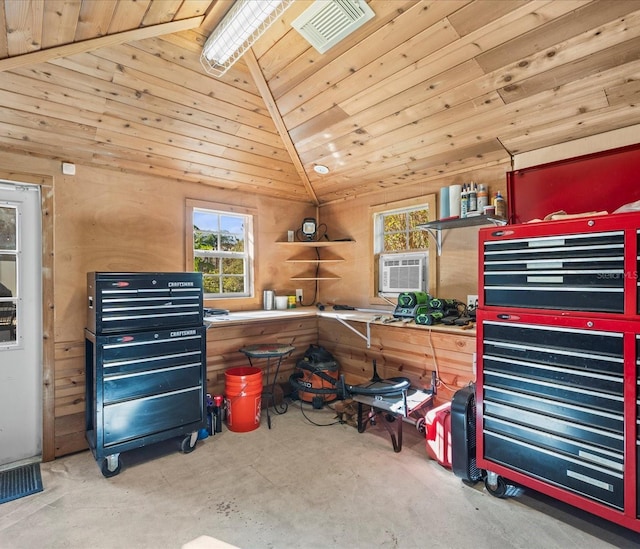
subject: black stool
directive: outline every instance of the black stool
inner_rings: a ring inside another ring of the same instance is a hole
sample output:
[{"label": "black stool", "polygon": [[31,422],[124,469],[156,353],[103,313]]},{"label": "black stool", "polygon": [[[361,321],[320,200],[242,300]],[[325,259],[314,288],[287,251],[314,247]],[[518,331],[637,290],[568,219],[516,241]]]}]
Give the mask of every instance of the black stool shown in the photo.
[{"label": "black stool", "polygon": [[[284,400],[279,408],[275,400],[275,387],[278,374],[283,358],[291,354],[296,348],[288,344],[267,343],[245,346],[239,350],[248,357],[250,365],[253,366],[252,359],[266,359],[266,367],[265,371],[266,377],[265,384],[266,390],[263,390],[263,394],[272,401],[274,409],[277,414],[283,414],[288,410],[288,405]],[[277,359],[272,381],[270,387],[270,373],[271,363],[273,358]],[[268,428],[271,429],[271,421],[269,409],[269,401],[267,400],[266,407]]]}]

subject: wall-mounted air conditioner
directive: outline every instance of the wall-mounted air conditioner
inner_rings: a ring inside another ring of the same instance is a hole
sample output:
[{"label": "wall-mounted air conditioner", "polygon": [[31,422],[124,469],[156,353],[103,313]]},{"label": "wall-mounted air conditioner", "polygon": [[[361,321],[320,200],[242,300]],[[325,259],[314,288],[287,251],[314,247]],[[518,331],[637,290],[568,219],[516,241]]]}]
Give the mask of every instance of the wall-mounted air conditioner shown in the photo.
[{"label": "wall-mounted air conditioner", "polygon": [[383,293],[395,293],[411,291],[421,291],[426,292],[428,283],[428,271],[427,266],[428,256],[428,252],[418,252],[420,253],[388,254],[380,254],[379,259],[379,291]]}]

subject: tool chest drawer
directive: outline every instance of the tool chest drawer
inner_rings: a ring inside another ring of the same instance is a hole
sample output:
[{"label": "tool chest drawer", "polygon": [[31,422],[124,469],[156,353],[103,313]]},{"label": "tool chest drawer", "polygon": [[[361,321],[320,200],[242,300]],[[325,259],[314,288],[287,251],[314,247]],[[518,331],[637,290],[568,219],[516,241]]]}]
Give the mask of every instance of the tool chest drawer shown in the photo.
[{"label": "tool chest drawer", "polygon": [[483,460],[503,466],[617,509],[624,508],[625,476],[627,469],[625,435],[628,431],[625,406],[625,372],[628,366],[625,356],[631,337],[638,350],[640,345],[637,335],[629,333],[637,327],[635,323],[626,321],[598,322],[576,318],[527,313],[510,315],[498,312],[478,311],[480,397],[482,430],[480,444]]},{"label": "tool chest drawer", "polygon": [[639,256],[638,251],[640,215],[634,213],[507,226],[480,230],[479,265],[480,307],[560,310],[569,313],[595,312],[604,314],[634,316],[639,314],[638,285]]},{"label": "tool chest drawer", "polygon": [[206,329],[203,325],[178,329],[96,335],[86,330],[87,375],[88,379],[87,402],[87,421],[90,443],[101,455],[126,444],[132,446],[141,445],[145,437],[163,438],[163,434],[198,428],[205,422],[206,352]]},{"label": "tool chest drawer", "polygon": [[570,309],[619,313],[624,312],[624,233],[620,231],[593,234],[540,237],[487,242],[484,246],[484,284],[486,305],[555,309]]},{"label": "tool chest drawer", "polygon": [[89,272],[87,276],[87,329],[96,334],[118,333],[124,331],[149,330],[203,324],[202,300],[203,296],[202,277],[200,273],[111,273]]}]

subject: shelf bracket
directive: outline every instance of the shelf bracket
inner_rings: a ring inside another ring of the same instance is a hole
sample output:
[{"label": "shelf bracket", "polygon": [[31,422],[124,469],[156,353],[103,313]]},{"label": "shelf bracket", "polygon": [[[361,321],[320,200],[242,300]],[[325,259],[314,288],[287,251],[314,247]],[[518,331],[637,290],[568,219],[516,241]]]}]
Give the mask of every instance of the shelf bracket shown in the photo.
[{"label": "shelf bracket", "polygon": [[432,236],[436,243],[437,255],[441,257],[442,247],[442,230],[438,229],[429,228],[425,228],[431,236]]},{"label": "shelf bracket", "polygon": [[360,337],[366,341],[366,348],[370,348],[371,337],[370,332],[370,325],[372,321],[366,321],[366,336],[352,326],[346,321],[342,318],[337,316],[334,318],[342,324]]}]

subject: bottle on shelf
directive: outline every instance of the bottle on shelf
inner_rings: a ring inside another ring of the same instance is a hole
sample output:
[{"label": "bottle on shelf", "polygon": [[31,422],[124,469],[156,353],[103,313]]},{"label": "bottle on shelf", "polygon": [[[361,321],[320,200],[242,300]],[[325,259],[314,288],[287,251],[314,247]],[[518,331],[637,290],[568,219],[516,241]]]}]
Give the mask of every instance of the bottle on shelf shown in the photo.
[{"label": "bottle on shelf", "polygon": [[466,218],[469,210],[469,193],[468,188],[465,183],[462,188],[461,197],[460,218]]},{"label": "bottle on shelf", "polygon": [[469,203],[468,212],[475,212],[478,210],[477,199],[477,195],[478,189],[476,183],[471,182],[469,192]]},{"label": "bottle on shelf", "polygon": [[494,199],[495,213],[496,217],[505,218],[507,217],[506,206],[506,202],[502,196],[500,191],[498,191]]},{"label": "bottle on shelf", "polygon": [[477,194],[477,211],[483,212],[485,206],[488,206],[488,191],[483,184],[480,184]]}]

